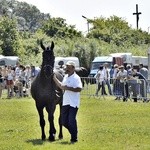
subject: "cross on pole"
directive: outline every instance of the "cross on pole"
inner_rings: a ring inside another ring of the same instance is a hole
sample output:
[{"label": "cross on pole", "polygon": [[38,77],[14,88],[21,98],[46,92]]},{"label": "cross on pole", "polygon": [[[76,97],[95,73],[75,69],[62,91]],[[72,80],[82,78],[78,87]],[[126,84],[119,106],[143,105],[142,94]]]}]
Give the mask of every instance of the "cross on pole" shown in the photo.
[{"label": "cross on pole", "polygon": [[138,11],[138,4],[136,4],[136,13],[133,13],[133,15],[136,15],[137,29],[138,29],[138,27],[139,15],[143,13],[139,12]]}]

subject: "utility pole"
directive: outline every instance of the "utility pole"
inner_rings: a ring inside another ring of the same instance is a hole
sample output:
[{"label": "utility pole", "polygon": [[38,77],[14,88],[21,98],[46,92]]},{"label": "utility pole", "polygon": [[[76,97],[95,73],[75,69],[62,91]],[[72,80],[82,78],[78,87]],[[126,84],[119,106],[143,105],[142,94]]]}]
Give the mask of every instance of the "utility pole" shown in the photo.
[{"label": "utility pole", "polygon": [[132,14],[137,16],[136,17],[137,29],[138,29],[139,16],[139,15],[143,13],[139,12],[138,11],[138,4],[136,4],[136,13],[134,13]]},{"label": "utility pole", "polygon": [[89,34],[89,23],[88,18],[82,15],[83,18],[87,20],[87,30]]},{"label": "utility pole", "polygon": [[150,25],[148,28],[148,35],[150,30]]}]

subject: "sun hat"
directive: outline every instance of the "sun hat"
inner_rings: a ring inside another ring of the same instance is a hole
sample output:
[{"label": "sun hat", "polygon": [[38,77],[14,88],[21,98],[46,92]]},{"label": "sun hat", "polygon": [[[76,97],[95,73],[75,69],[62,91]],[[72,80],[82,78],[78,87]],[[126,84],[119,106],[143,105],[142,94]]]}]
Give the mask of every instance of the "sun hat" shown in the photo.
[{"label": "sun hat", "polygon": [[73,61],[67,61],[66,65],[73,66],[75,67],[75,62]]},{"label": "sun hat", "polygon": [[118,66],[118,64],[114,64],[114,68],[117,68]]},{"label": "sun hat", "polygon": [[125,67],[122,65],[118,67],[120,68],[118,69],[123,68]]},{"label": "sun hat", "polygon": [[125,66],[131,68],[131,64],[127,64],[127,66]]}]

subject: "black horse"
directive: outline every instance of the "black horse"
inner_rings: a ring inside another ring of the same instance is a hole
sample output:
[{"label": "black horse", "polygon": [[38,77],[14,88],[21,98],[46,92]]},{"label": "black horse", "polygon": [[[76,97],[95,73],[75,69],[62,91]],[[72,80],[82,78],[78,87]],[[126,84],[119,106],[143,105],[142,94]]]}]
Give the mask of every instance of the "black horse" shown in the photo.
[{"label": "black horse", "polygon": [[82,83],[82,84],[84,88],[85,82],[88,86],[89,80],[88,75],[89,77],[89,73],[88,69],[87,69],[84,67],[78,67],[80,68],[75,68],[76,75],[77,73],[79,77],[80,75]]},{"label": "black horse", "polygon": [[[53,70],[55,58],[53,50],[54,48],[54,44],[52,41],[51,46],[50,46],[46,48],[43,44],[42,39],[40,43],[41,45],[42,50],[43,48],[43,59],[42,63],[41,70],[37,76],[33,81],[31,85],[31,94],[33,98],[35,101],[36,106],[39,116],[39,120],[41,128],[42,135],[41,136],[42,140],[45,140],[46,137],[44,127],[45,129],[45,125],[44,114],[43,110],[45,107],[48,114],[48,119],[50,124],[49,133],[49,139],[50,141],[54,141],[55,139],[56,130],[54,124],[54,112],[57,104],[61,105],[60,106],[59,126],[60,127],[59,136],[60,139],[63,138],[62,132],[61,115],[62,97],[63,95],[62,90],[57,87],[53,80]],[[60,73],[56,71],[55,73],[57,77],[61,82],[63,78],[63,77]]]}]

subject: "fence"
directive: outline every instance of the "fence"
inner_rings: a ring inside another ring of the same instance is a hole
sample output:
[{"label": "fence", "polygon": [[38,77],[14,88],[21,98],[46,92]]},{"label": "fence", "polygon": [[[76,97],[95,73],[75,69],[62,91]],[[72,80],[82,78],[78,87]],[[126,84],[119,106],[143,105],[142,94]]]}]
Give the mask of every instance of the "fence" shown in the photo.
[{"label": "fence", "polygon": [[96,79],[91,77],[86,77],[86,78],[81,77],[82,82],[84,82],[83,87],[83,91],[82,89],[81,95],[85,95],[89,97],[101,97],[105,98],[106,96],[110,96],[110,95],[114,97],[115,100],[116,96],[118,99],[128,98],[127,99],[135,101],[140,100],[145,101],[149,101],[150,97],[150,80],[144,81],[146,80],[139,79],[125,80],[111,79],[98,84],[96,81]]}]

